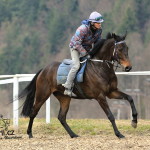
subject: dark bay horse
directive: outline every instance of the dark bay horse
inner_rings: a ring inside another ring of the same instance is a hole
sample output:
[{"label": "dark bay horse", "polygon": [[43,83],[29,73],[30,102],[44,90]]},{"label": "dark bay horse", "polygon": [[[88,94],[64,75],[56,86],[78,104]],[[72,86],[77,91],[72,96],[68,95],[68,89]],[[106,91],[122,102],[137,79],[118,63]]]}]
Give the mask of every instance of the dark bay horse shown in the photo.
[{"label": "dark bay horse", "polygon": [[[132,121],[132,125],[135,129],[137,126],[137,113],[132,97],[120,91],[117,87],[117,78],[114,69],[114,61],[117,61],[122,67],[124,71],[130,71],[132,67],[128,55],[128,48],[125,41],[126,35],[122,36],[117,36],[119,35],[109,33],[103,44],[97,44],[93,51],[93,58],[87,61],[87,66],[85,70],[84,78],[84,82],[80,83],[76,83],[74,87],[73,92],[76,96],[77,99],[93,99],[97,100],[99,104],[102,108],[110,121],[114,130],[115,134],[119,139],[124,137],[119,131],[116,125],[114,117],[110,109],[106,100],[106,97],[113,99],[120,99],[127,100],[130,104],[132,111],[133,120]],[[57,98],[60,103],[60,109],[59,113],[58,118],[61,123],[70,136],[71,138],[78,137],[70,128],[66,121],[66,116],[70,105],[71,97],[67,96],[63,94],[65,88],[61,85],[57,85],[56,76],[58,67],[60,64],[60,62],[53,62],[52,64],[47,66],[43,69],[40,70],[26,88],[20,94],[19,98],[26,97],[26,99],[23,105],[22,114],[23,115],[30,118],[30,119],[27,131],[29,138],[32,138],[32,127],[34,119],[41,107],[44,103],[50,96],[52,94]]]}]

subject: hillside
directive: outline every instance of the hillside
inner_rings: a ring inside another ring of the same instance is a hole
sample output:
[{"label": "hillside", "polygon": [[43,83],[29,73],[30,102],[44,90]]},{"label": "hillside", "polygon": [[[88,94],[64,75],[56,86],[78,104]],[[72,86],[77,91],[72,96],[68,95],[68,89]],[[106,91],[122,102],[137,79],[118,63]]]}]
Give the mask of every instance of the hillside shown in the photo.
[{"label": "hillside", "polygon": [[100,12],[104,17],[105,21],[103,25],[103,34],[104,38],[107,32],[114,32],[118,34],[124,34],[127,29],[128,33],[128,37],[127,40],[129,45],[131,58],[134,57],[133,64],[139,63],[137,67],[132,69],[137,70],[149,70],[148,65],[145,61],[145,57],[149,57],[148,53],[150,37],[150,30],[149,28],[150,24],[149,20],[150,16],[150,0],[139,1],[141,0],[129,0],[125,1],[119,0],[111,1],[113,0],[95,0],[91,2],[90,0],[72,0],[74,1],[66,0],[21,0],[10,0],[12,1],[0,0],[0,61],[1,67],[0,74],[30,73],[36,72],[40,68],[46,65],[56,59],[61,60],[66,57],[70,57],[69,52],[68,45],[71,37],[75,31],[75,29],[79,26],[82,19],[86,19],[93,10]]}]

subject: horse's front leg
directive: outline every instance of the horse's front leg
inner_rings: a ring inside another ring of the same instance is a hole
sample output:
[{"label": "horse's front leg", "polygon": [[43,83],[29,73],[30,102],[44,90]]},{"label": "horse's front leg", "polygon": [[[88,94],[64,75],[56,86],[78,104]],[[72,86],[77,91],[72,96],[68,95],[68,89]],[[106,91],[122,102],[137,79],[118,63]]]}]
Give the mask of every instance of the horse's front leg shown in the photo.
[{"label": "horse's front leg", "polygon": [[118,138],[124,138],[124,137],[119,131],[116,125],[114,116],[113,115],[110,109],[106,100],[106,97],[103,95],[101,93],[97,99],[98,102],[104,111],[111,123],[113,127],[115,134]]},{"label": "horse's front leg", "polygon": [[131,96],[124,93],[120,91],[117,90],[112,92],[107,96],[111,99],[111,98],[118,99],[123,99],[127,100],[130,104],[132,110],[132,114],[133,118],[132,123],[131,122],[132,127],[136,128],[137,126],[137,117],[138,113],[137,115],[137,110],[136,110],[134,102]]}]

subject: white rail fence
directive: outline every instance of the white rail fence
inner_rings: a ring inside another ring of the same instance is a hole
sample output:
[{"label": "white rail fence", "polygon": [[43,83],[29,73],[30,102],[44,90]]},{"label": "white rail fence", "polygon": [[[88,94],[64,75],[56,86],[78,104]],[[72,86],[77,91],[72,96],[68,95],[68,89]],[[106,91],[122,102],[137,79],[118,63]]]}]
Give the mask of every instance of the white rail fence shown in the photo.
[{"label": "white rail fence", "polygon": [[[22,82],[31,81],[35,75],[36,74],[18,74],[14,75],[1,75],[0,78],[0,84],[6,84],[13,83],[13,125],[14,127],[18,127],[19,112],[18,107],[19,109],[19,102],[18,98],[19,92],[19,82]],[[46,123],[50,123],[50,98],[48,98],[46,102]],[[4,80],[1,80],[2,79]]]},{"label": "white rail fence", "polygon": [[[14,75],[0,75],[0,84],[6,84],[13,83],[13,125],[14,127],[18,127],[19,111],[18,112],[19,103],[18,99],[19,89],[19,82],[22,82],[31,81],[35,75],[36,74],[18,74]],[[116,75],[150,75],[150,71],[139,71],[137,72],[116,72]],[[46,102],[46,123],[50,123],[50,97]]]}]

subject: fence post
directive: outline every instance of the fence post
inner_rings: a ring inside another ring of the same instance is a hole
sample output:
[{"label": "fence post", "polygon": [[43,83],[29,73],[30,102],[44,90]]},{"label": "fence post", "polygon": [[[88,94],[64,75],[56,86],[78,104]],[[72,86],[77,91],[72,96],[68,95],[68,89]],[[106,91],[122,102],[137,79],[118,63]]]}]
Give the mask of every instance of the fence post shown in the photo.
[{"label": "fence post", "polygon": [[120,120],[120,109],[121,108],[117,109],[117,120]]},{"label": "fence post", "polygon": [[46,123],[50,123],[50,97],[49,97],[46,102]]},{"label": "fence post", "polygon": [[18,79],[15,75],[13,83],[13,125],[15,128],[18,127],[18,116],[19,118],[18,110],[18,105],[19,107],[18,103],[19,105],[18,98],[19,87],[18,80]]}]

